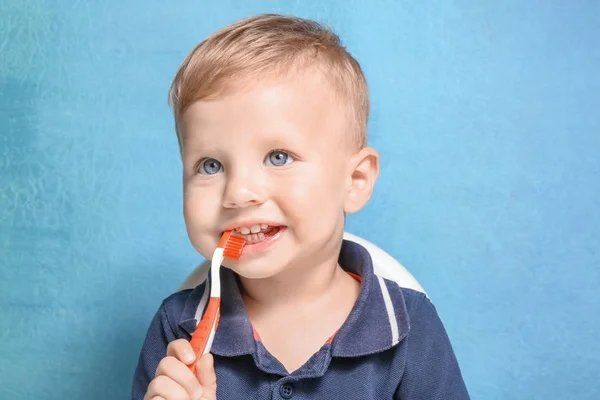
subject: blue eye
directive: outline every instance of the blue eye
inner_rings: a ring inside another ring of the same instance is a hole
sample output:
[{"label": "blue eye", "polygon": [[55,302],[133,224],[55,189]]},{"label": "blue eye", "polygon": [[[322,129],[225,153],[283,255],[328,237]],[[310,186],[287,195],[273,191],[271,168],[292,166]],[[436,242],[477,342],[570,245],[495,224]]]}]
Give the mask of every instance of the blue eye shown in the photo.
[{"label": "blue eye", "polygon": [[211,175],[216,174],[222,171],[224,169],[223,168],[222,164],[218,161],[214,159],[210,158],[209,158],[202,161],[201,162],[199,166],[198,171],[201,175]]},{"label": "blue eye", "polygon": [[267,165],[278,166],[282,166],[290,163],[294,161],[293,157],[288,153],[284,151],[280,150],[274,150],[267,155],[265,162]]}]

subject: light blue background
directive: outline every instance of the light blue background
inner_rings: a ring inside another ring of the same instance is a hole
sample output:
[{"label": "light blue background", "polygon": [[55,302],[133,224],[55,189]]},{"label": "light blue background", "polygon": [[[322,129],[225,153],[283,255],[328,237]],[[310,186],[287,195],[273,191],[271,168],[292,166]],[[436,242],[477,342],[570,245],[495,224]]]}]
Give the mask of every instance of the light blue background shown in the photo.
[{"label": "light blue background", "polygon": [[96,1],[0,0],[0,399],[112,399],[129,397],[131,377],[148,323],[163,298],[170,294],[200,261],[187,240],[181,213],[180,165],[171,115],[166,103],[167,89],[178,65],[193,45],[224,24],[261,12],[284,12],[322,20],[335,28],[364,67],[372,92],[371,144],[381,152],[382,172],[373,200],[361,213],[349,219],[348,230],[378,244],[402,262],[417,278],[435,302],[453,342],[473,399],[600,399],[600,231],[600,3],[591,1],[330,1],[316,0],[204,1],[110,0]]}]

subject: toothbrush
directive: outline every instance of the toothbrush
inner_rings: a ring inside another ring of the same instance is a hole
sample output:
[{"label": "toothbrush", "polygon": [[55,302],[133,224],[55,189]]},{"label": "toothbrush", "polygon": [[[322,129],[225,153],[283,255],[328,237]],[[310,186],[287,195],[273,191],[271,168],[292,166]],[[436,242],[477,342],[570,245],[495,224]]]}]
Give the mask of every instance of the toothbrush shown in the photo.
[{"label": "toothbrush", "polygon": [[[191,338],[190,342],[195,354],[199,357],[209,352],[211,347],[218,324],[220,313],[220,267],[225,257],[226,258],[237,260],[241,257],[242,250],[246,242],[245,238],[232,235],[232,231],[225,231],[220,240],[218,245],[213,254],[211,262],[210,298],[205,313],[198,325]],[[190,367],[191,371],[195,373],[195,361]]]}]

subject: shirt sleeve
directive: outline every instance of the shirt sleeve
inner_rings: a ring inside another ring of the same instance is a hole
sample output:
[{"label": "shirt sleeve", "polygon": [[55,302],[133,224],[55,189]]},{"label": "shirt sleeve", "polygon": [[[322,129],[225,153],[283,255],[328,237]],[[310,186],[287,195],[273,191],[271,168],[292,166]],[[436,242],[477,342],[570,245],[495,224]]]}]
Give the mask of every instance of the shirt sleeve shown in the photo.
[{"label": "shirt sleeve", "polygon": [[132,394],[132,399],[137,400],[143,400],[149,384],[152,379],[154,379],[156,369],[159,363],[166,355],[168,343],[177,338],[168,320],[166,301],[163,301],[159,309],[153,318],[147,332],[145,340],[143,344],[133,379]]},{"label": "shirt sleeve", "polygon": [[456,358],[446,331],[440,319],[434,306],[427,297],[423,296],[422,300],[410,315],[410,329],[407,339],[407,355],[404,375],[394,397],[395,400],[466,400],[470,399]]}]

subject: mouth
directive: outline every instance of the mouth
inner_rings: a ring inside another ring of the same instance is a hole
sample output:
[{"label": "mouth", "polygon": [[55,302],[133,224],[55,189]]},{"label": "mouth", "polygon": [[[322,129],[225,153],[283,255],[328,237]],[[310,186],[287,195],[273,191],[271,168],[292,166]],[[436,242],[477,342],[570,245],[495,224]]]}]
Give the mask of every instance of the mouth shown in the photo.
[{"label": "mouth", "polygon": [[246,240],[246,245],[250,245],[262,242],[270,237],[275,236],[285,226],[262,224],[259,224],[248,227],[237,227],[232,229],[233,233],[237,236],[242,237]]},{"label": "mouth", "polygon": [[277,241],[286,228],[286,226],[278,225],[259,224],[248,227],[237,227],[232,230],[234,235],[242,237],[247,241],[242,251],[242,255],[250,255],[264,251]]}]

